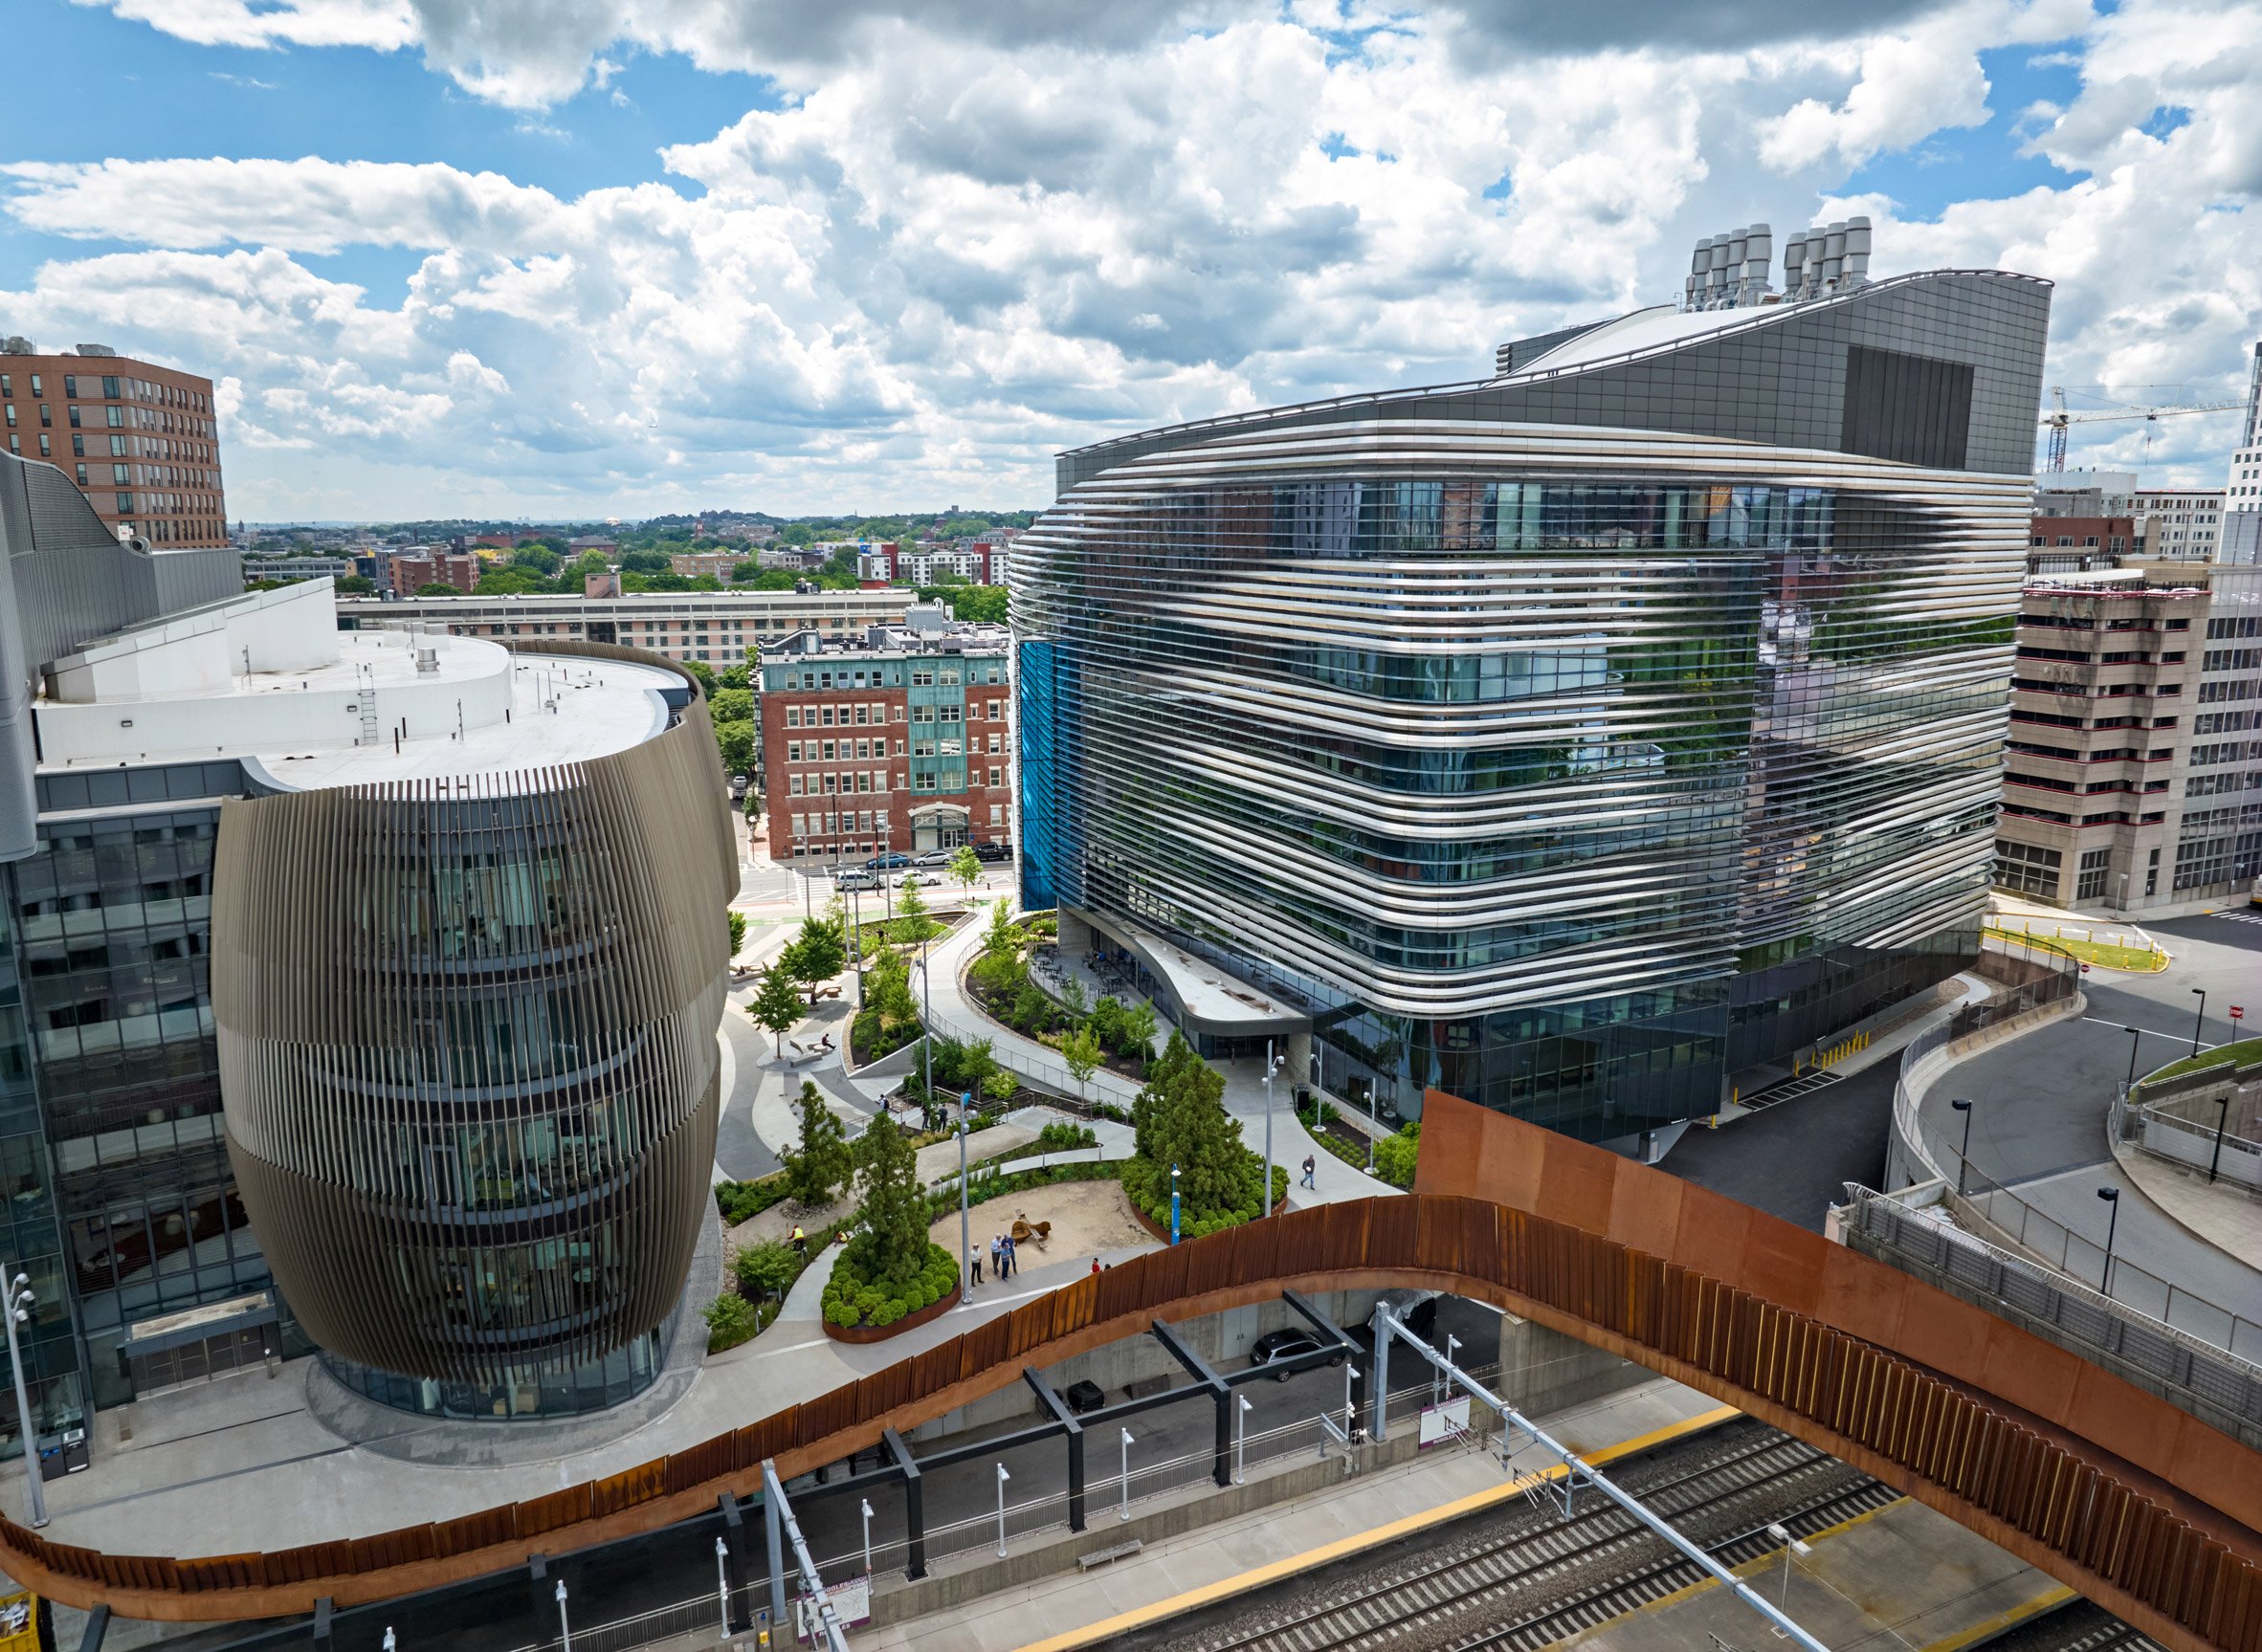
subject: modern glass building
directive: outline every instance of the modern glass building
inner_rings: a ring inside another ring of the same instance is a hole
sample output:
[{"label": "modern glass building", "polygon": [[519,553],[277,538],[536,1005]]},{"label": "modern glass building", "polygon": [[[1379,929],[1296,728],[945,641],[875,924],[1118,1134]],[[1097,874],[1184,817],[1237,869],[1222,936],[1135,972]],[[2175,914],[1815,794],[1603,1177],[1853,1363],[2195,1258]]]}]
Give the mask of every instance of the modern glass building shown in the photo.
[{"label": "modern glass building", "polygon": [[1771,292],[1764,231],[1740,231],[1727,282],[1694,277],[1686,301],[1503,346],[1490,381],[1256,412],[1133,436],[1061,456],[1058,503],[1012,547],[1025,902],[1061,908],[1064,941],[1130,954],[1164,1006],[1217,1051],[1287,1037],[1294,1074],[1412,1116],[1431,1085],[1591,1139],[1630,1138],[1705,1112],[1826,1036],[1954,972],[1972,956],[1986,891],[2050,294],[2047,282],[1992,271],[1934,272],[1874,282],[1820,231],[1793,240],[1784,293]]}]

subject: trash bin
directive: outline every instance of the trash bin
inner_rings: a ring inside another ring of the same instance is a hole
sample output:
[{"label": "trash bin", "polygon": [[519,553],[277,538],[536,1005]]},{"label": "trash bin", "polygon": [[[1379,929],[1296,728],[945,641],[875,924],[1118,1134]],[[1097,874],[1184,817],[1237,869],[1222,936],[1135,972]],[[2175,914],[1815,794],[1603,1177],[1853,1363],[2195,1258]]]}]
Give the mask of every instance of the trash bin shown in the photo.
[{"label": "trash bin", "polygon": [[1305,1085],[1298,1085],[1295,1088],[1294,1104],[1297,1110],[1302,1110],[1311,1106],[1313,1094],[1311,1088]]},{"label": "trash bin", "polygon": [[1072,1384],[1064,1393],[1063,1398],[1069,1409],[1075,1414],[1082,1415],[1098,1409],[1105,1402],[1104,1391],[1087,1378]]}]

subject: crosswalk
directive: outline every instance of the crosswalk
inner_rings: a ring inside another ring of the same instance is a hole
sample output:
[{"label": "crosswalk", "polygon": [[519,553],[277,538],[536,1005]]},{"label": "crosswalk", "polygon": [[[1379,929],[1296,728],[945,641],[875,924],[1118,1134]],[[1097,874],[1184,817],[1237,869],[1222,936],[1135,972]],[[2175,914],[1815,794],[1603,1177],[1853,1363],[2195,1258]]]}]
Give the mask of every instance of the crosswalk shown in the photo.
[{"label": "crosswalk", "polygon": [[1741,1099],[1741,1106],[1747,1110],[1758,1111],[1797,1097],[1839,1082],[1842,1074],[1827,1070],[1811,1071],[1781,1082]]},{"label": "crosswalk", "polygon": [[2262,925],[2262,910],[2246,912],[2218,912],[2211,915],[2230,921],[2251,924]]}]

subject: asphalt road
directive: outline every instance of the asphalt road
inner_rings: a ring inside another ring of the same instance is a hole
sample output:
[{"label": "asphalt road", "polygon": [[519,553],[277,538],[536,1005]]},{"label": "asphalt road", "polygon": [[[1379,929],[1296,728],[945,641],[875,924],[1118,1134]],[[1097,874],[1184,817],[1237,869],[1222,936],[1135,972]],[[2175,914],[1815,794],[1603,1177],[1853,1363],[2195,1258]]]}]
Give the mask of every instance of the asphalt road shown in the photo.
[{"label": "asphalt road", "polygon": [[1821,1231],[1829,1205],[1845,1202],[1844,1183],[1852,1181],[1874,1188],[1882,1185],[1897,1055],[1842,1080],[1714,1129],[1689,1129],[1662,1159],[1661,1167],[1693,1182],[1814,1231]]},{"label": "asphalt road", "polygon": [[[2229,1004],[2243,1004],[2250,1024],[2262,1020],[2262,927],[2241,914],[2183,917],[2146,926],[2175,956],[2162,975],[2140,976],[2094,971],[2084,981],[2090,1003],[2081,1020],[2057,1022],[1959,1065],[1921,1097],[1922,1115],[1938,1138],[1955,1144],[1963,1123],[1948,1106],[1952,1097],[1971,1097],[1970,1164],[2077,1235],[2068,1270],[2095,1285],[2100,1281],[2110,1209],[2096,1194],[2099,1186],[2121,1188],[2114,1245],[2116,1257],[2256,1323],[2238,1342],[2240,1352],[2262,1355],[2262,1271],[2193,1237],[2122,1178],[2106,1141],[2110,1099],[2130,1069],[2133,1046],[2139,1075],[2190,1052],[2196,1031],[2203,1049],[2229,1040]],[[2114,1294],[2202,1334],[2209,1334],[2209,1316],[2194,1309],[2165,1312],[2165,1292],[2116,1264]],[[2206,991],[2207,1021],[2197,1024],[2198,989]]]}]

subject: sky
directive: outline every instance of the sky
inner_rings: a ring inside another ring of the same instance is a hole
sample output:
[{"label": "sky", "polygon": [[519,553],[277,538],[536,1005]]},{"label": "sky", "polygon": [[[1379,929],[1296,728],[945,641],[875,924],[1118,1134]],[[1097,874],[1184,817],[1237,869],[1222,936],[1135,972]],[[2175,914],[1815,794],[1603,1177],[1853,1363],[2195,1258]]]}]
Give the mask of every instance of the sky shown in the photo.
[{"label": "sky", "polygon": [[[2048,382],[2076,409],[2241,399],[2262,319],[2262,12],[2249,0],[1586,0],[1395,6],[1376,0],[11,0],[11,50],[54,90],[17,104],[0,153],[0,328],[49,348],[97,341],[214,379],[231,515],[256,520],[626,517],[731,506],[787,514],[1044,506],[1057,451],[1140,428],[1349,391],[1482,378],[1498,341],[1675,297],[1696,238],[1759,221],[1788,231],[1862,211],[1876,223],[1873,275],[1945,266],[2007,268],[2056,281]],[[2238,420],[2226,413],[2074,426],[2072,462],[2140,469],[2148,485],[2219,485]]]}]

